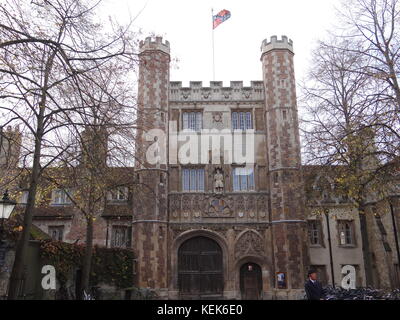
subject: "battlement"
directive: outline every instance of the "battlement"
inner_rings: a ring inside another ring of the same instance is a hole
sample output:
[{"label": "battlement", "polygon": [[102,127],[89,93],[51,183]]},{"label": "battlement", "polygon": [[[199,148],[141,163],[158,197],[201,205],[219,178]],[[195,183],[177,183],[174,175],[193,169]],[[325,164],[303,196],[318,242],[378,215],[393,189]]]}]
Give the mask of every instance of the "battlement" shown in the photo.
[{"label": "battlement", "polygon": [[154,37],[156,38],[151,37],[147,37],[144,41],[140,41],[139,46],[139,53],[142,53],[146,51],[152,51],[157,50],[170,54],[170,43],[166,39],[164,42],[162,37]]},{"label": "battlement", "polygon": [[203,87],[202,81],[191,81],[188,87],[182,87],[182,82],[170,82],[170,100],[173,101],[244,101],[260,101],[264,99],[264,87],[262,81],[251,81],[251,85],[248,87],[243,87],[243,81],[231,81],[229,87],[223,87],[223,82],[219,81],[211,81],[209,87]]},{"label": "battlement", "polygon": [[269,39],[271,40],[265,39],[262,43],[261,49],[262,53],[262,54],[266,53],[272,50],[279,49],[286,49],[293,53],[294,53],[293,48],[293,41],[283,34],[281,38],[279,41],[277,36],[273,36]]},{"label": "battlement", "polygon": [[13,127],[10,125],[9,124],[6,128],[6,130],[4,130],[4,127],[0,126],[0,130],[1,134],[8,135],[16,134],[20,134],[20,127],[21,126],[17,125],[14,127]]}]

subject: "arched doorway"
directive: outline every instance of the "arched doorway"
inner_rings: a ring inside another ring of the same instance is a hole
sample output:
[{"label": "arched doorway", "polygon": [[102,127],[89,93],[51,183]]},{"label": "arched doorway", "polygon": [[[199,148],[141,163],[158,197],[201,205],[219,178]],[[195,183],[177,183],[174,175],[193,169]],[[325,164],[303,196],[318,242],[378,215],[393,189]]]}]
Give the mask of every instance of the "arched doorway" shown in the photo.
[{"label": "arched doorway", "polygon": [[240,283],[242,299],[247,300],[258,300],[262,291],[262,275],[261,268],[258,264],[252,263],[247,263],[241,266],[240,273]]},{"label": "arched doorway", "polygon": [[180,295],[196,298],[203,298],[210,296],[215,298],[223,295],[223,261],[221,248],[218,243],[211,239],[206,237],[194,237],[184,242],[180,247],[178,251],[178,283]]}]

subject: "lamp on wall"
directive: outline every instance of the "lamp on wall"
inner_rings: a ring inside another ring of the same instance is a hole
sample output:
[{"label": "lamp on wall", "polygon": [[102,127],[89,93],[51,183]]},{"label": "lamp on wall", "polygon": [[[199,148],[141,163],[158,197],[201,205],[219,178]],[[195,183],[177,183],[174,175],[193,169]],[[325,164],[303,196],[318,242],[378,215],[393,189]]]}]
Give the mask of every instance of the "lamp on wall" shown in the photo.
[{"label": "lamp on wall", "polygon": [[3,239],[4,225],[4,220],[9,218],[16,205],[16,202],[9,199],[9,197],[8,190],[6,190],[1,200],[0,201],[0,216],[1,220],[0,239],[0,243],[1,243]]}]

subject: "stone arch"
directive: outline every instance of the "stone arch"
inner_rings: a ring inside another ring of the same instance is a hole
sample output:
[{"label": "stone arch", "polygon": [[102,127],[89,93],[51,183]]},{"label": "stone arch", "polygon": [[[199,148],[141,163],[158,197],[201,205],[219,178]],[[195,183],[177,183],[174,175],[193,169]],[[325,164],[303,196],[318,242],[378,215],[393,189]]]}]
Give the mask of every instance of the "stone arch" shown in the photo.
[{"label": "stone arch", "polygon": [[238,259],[245,256],[261,256],[261,257],[265,255],[265,250],[264,237],[258,232],[254,230],[247,229],[240,233],[237,237],[235,243],[235,258]]},{"label": "stone arch", "polygon": [[263,289],[262,268],[259,264],[251,261],[241,264],[237,273],[239,277],[239,287],[240,297],[245,300],[254,299],[258,300],[263,298]]},{"label": "stone arch", "polygon": [[174,239],[172,247],[171,264],[171,274],[170,287],[172,291],[178,291],[178,255],[179,249],[183,243],[190,239],[197,237],[205,237],[215,241],[220,247],[222,251],[223,265],[223,273],[224,279],[228,279],[228,268],[229,264],[228,257],[229,257],[228,250],[228,246],[226,241],[221,235],[214,231],[205,229],[199,230],[192,230],[186,231],[182,233]]},{"label": "stone arch", "polygon": [[248,263],[257,264],[261,269],[262,284],[262,288],[261,298],[263,298],[264,294],[272,289],[273,283],[273,275],[271,270],[271,266],[267,257],[263,256],[253,255],[248,255],[236,260],[234,267],[235,276],[234,280],[236,292],[236,298],[241,300],[241,270],[242,266]]}]

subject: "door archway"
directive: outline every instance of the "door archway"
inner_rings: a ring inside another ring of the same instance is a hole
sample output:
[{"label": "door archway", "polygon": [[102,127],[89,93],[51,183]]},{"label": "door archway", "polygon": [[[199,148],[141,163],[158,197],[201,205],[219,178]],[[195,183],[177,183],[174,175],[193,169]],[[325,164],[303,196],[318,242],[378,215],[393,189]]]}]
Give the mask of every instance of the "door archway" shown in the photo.
[{"label": "door archway", "polygon": [[240,269],[240,283],[241,293],[242,299],[247,300],[256,300],[260,299],[261,294],[262,290],[262,273],[261,268],[258,264],[252,263],[244,263]]},{"label": "door archway", "polygon": [[223,256],[221,248],[216,241],[206,237],[200,236],[189,239],[180,246],[178,253],[178,285],[180,295],[184,295],[196,297],[219,296],[223,294]]}]

